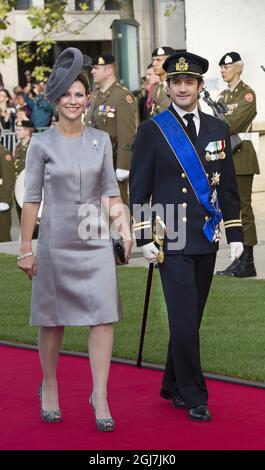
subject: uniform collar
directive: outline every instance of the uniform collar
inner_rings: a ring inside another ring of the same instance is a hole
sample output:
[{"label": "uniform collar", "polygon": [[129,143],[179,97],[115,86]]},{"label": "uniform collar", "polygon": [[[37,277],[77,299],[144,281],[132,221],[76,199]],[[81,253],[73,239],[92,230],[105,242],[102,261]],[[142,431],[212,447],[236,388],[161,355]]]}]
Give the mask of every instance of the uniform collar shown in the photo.
[{"label": "uniform collar", "polygon": [[117,83],[116,79],[104,92],[101,89],[100,91],[101,95],[109,95],[112,89],[113,88],[114,88]]},{"label": "uniform collar", "polygon": [[237,85],[234,85],[231,89],[228,85],[228,91],[231,93],[237,92],[237,90],[241,85],[243,83],[241,79],[235,84]]}]

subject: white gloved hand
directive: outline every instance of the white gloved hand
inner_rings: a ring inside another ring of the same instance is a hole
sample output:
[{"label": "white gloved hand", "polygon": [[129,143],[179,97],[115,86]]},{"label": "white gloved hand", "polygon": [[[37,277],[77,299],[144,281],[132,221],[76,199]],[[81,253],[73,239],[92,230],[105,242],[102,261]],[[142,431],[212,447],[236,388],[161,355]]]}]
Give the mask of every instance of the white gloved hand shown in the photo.
[{"label": "white gloved hand", "polygon": [[126,170],[117,168],[116,171],[116,177],[119,182],[126,181],[124,180],[128,179],[129,175],[129,170]]},{"label": "white gloved hand", "polygon": [[153,242],[151,242],[141,247],[144,257],[146,258],[149,263],[155,263],[157,260],[156,256],[159,252],[159,251]]},{"label": "white gloved hand", "polygon": [[242,254],[244,250],[243,243],[241,242],[230,242],[230,257],[232,261],[239,258]]},{"label": "white gloved hand", "polygon": [[0,212],[2,212],[6,211],[10,208],[9,204],[2,202],[0,202]]}]

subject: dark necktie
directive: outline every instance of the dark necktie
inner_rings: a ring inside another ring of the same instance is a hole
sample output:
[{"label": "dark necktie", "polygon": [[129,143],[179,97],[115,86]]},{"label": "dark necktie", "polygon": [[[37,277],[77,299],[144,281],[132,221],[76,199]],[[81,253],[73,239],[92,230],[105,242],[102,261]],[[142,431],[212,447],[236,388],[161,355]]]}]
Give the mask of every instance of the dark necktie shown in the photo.
[{"label": "dark necktie", "polygon": [[193,113],[187,113],[182,117],[188,121],[188,123],[186,127],[187,128],[187,132],[193,144],[194,143],[195,143],[197,137],[195,124],[193,119],[194,115]]}]

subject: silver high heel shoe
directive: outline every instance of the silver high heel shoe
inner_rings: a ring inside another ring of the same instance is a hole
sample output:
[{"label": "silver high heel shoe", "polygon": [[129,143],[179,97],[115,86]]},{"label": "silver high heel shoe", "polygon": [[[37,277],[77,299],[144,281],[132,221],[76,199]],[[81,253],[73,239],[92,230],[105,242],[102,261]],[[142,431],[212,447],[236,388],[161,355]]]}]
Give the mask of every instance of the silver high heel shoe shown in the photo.
[{"label": "silver high heel shoe", "polygon": [[[112,417],[110,418],[96,418],[96,426],[98,431],[107,432],[109,432],[114,431],[115,425],[115,423]],[[96,417],[96,411],[92,401],[92,394],[89,399],[89,403]]]},{"label": "silver high heel shoe", "polygon": [[60,422],[62,418],[61,417],[61,413],[60,409],[52,410],[44,410],[42,406],[42,402],[43,388],[42,383],[39,390],[40,401],[40,405],[41,417],[44,422],[53,423]]}]

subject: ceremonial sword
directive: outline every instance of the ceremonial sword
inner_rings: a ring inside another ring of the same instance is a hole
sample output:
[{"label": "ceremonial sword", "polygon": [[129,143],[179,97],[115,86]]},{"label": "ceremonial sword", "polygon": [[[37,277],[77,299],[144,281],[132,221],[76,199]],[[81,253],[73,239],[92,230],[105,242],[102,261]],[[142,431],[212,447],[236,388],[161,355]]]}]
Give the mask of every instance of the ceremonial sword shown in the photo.
[{"label": "ceremonial sword", "polygon": [[[143,346],[147,320],[148,311],[152,282],[154,263],[150,263],[149,265],[145,296],[143,315],[142,322],[140,339],[139,346],[137,362],[137,367],[141,369]],[[153,234],[153,238],[155,242],[159,247],[159,252],[156,257],[158,263],[163,263],[164,259],[164,253],[163,248],[164,240],[166,232],[166,227],[163,221],[158,216],[155,221],[154,229]],[[158,229],[159,225],[162,229],[162,236],[159,236]]]}]

